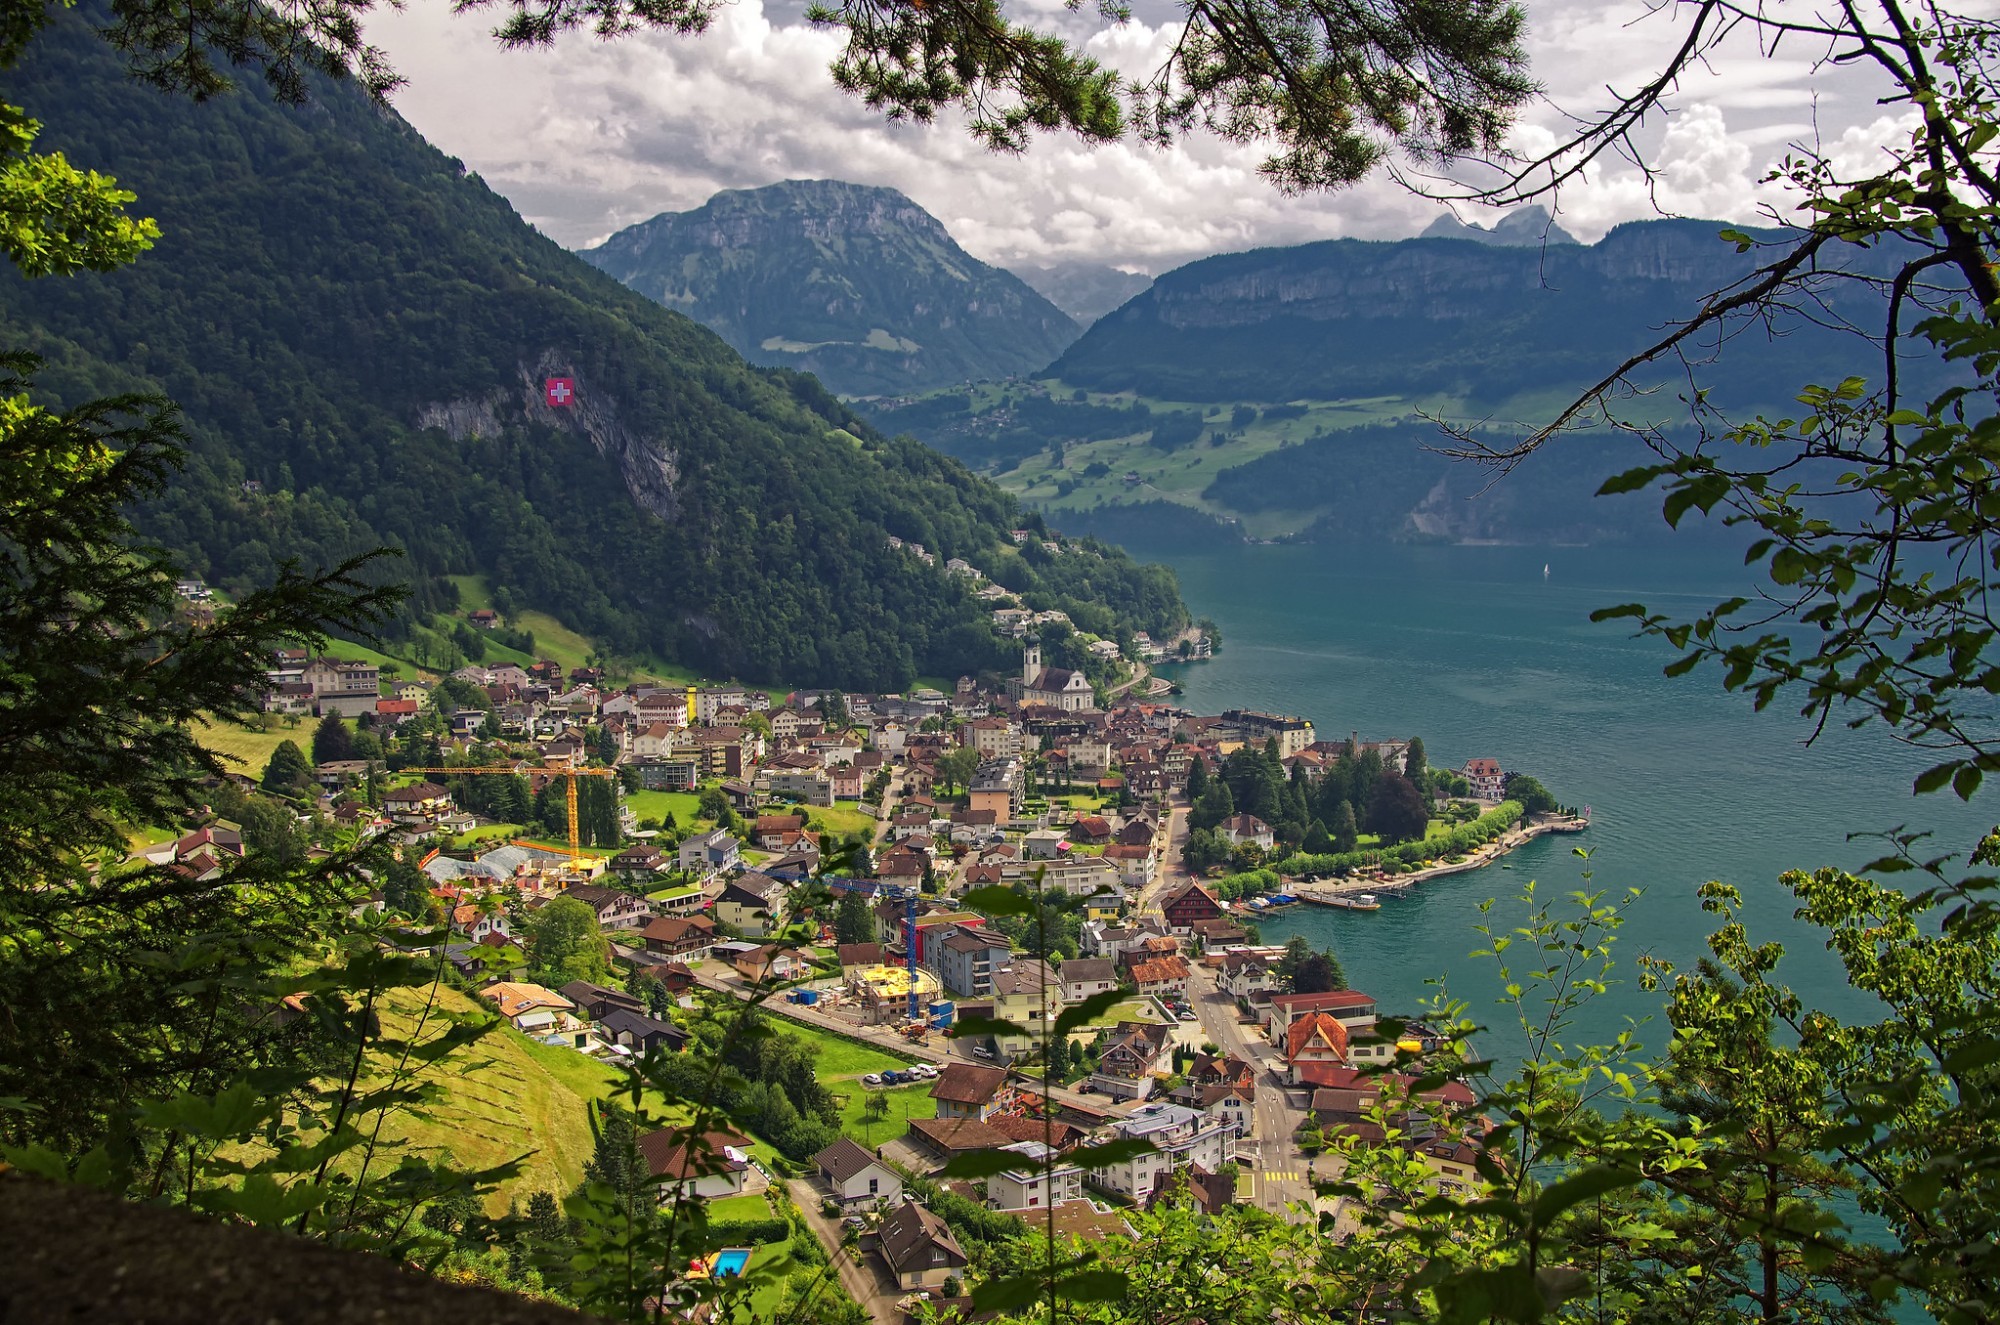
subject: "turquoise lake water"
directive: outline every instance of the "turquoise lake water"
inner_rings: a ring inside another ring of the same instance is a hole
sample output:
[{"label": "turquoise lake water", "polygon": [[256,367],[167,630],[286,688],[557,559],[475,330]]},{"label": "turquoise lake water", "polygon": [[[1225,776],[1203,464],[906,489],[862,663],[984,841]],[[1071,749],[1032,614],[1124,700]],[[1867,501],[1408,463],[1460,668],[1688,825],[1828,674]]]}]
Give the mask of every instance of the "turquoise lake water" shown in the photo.
[{"label": "turquoise lake water", "polygon": [[[1791,919],[1792,899],[1776,880],[1789,867],[1857,866],[1885,853],[1880,843],[1847,840],[1848,833],[1905,826],[1934,830],[1939,847],[1965,852],[1997,811],[1984,801],[1910,795],[1911,777],[1930,761],[1874,730],[1831,732],[1809,748],[1796,701],[1755,713],[1748,699],[1724,693],[1713,670],[1667,679],[1660,670],[1674,655],[1663,642],[1631,639],[1629,625],[1590,623],[1592,609],[1634,600],[1686,617],[1746,585],[1739,560],[1712,550],[1246,546],[1167,558],[1178,570],[1189,607],[1219,624],[1225,648],[1213,661],[1162,670],[1185,686],[1183,704],[1203,714],[1239,706],[1305,715],[1324,739],[1422,736],[1432,764],[1457,767],[1478,754],[1540,777],[1562,802],[1593,807],[1593,829],[1578,837],[1542,837],[1495,866],[1384,896],[1379,913],[1299,909],[1264,920],[1268,942],[1299,933],[1338,950],[1352,986],[1373,993],[1387,1008],[1413,1010],[1440,977],[1492,1028],[1481,1049],[1506,1060],[1518,1038],[1505,1034],[1490,963],[1471,960],[1480,901],[1515,896],[1530,879],[1546,894],[1590,888],[1644,887],[1618,945],[1627,957],[1647,952],[1684,965],[1698,957],[1712,924],[1694,899],[1701,881],[1721,878],[1743,889],[1752,935],[1786,942],[1785,973],[1809,1004],[1852,1017],[1868,1016],[1867,1000],[1849,989],[1817,938]],[[1607,1036],[1630,1018],[1656,1017],[1646,1039],[1659,1042],[1661,995],[1638,990],[1628,961],[1625,981],[1595,1003],[1582,1029]],[[1495,917],[1519,917],[1504,901]]]}]

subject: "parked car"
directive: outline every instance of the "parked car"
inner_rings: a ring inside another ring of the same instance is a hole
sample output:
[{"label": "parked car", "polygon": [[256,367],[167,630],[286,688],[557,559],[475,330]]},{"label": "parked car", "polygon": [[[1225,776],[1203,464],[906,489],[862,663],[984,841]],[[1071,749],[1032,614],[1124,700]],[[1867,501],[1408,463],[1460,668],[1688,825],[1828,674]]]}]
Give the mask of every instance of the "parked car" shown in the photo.
[{"label": "parked car", "polygon": [[904,1079],[902,1073],[892,1070],[880,1073],[880,1084],[887,1086],[901,1085]]},{"label": "parked car", "polygon": [[1185,1008],[1180,1008],[1176,1014],[1179,1020],[1184,1021],[1192,1021],[1196,1019],[1196,1015],[1191,1009]]},{"label": "parked car", "polygon": [[862,1079],[863,1084],[867,1086],[878,1086],[884,1083],[881,1074],[870,1073],[863,1076]]},{"label": "parked car", "polygon": [[938,1071],[935,1067],[928,1064],[918,1064],[908,1070],[910,1076],[919,1080],[929,1080],[938,1077]]},{"label": "parked car", "polygon": [[995,1056],[993,1050],[984,1046],[972,1046],[971,1053],[976,1057],[990,1059]]}]

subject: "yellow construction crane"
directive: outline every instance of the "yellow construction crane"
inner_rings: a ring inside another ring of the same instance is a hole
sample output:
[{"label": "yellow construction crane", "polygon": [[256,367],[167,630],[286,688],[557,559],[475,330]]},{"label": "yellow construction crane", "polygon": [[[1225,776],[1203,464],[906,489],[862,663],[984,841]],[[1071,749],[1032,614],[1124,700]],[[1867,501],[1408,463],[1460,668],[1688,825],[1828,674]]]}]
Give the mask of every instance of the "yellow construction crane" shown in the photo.
[{"label": "yellow construction crane", "polygon": [[402,772],[456,776],[461,775],[501,775],[526,777],[551,776],[564,778],[566,785],[568,839],[568,850],[572,871],[582,857],[580,841],[577,779],[583,777],[617,778],[617,770],[598,768],[554,767],[548,766],[522,768],[502,764],[497,766],[425,767],[405,767]]}]

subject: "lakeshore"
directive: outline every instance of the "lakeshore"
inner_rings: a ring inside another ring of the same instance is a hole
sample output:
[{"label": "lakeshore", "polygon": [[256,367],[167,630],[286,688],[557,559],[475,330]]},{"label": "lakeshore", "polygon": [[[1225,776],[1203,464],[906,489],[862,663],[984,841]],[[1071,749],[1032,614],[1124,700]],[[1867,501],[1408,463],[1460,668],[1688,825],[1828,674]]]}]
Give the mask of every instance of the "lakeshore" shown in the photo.
[{"label": "lakeshore", "polygon": [[[1429,880],[1485,869],[1545,834],[1578,834],[1590,828],[1590,819],[1583,816],[1552,816],[1529,825],[1508,830],[1500,839],[1472,851],[1464,859],[1400,874],[1389,874],[1376,870],[1356,873],[1353,877],[1316,886],[1289,883],[1286,893],[1306,905],[1331,905],[1330,899],[1349,897],[1357,894],[1407,890]],[[1265,908],[1266,915],[1276,909]]]}]

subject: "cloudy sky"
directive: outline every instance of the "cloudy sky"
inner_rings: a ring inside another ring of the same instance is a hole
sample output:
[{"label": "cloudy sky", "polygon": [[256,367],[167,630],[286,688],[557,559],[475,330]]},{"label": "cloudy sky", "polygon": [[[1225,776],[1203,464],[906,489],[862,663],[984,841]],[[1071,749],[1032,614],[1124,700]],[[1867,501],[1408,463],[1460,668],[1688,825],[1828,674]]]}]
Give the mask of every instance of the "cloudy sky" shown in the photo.
[{"label": "cloudy sky", "polygon": [[[995,156],[974,143],[955,119],[927,126],[889,124],[834,88],[826,72],[840,39],[804,25],[789,0],[733,0],[701,37],[639,36],[611,43],[573,34],[552,50],[504,53],[483,35],[493,19],[420,1],[371,21],[370,33],[410,81],[394,102],[434,144],[461,158],[553,239],[577,248],[662,211],[691,209],[718,190],[816,176],[897,187],[939,217],[969,252],[1000,265],[1085,260],[1156,273],[1208,253],[1334,237],[1395,238],[1417,233],[1443,210],[1381,175],[1343,193],[1283,197],[1256,174],[1263,151],[1197,137],[1164,152],[1135,142],[1094,148],[1060,136],[1041,137],[1024,156]],[[1560,224],[1587,242],[1617,223],[1658,212],[1754,222],[1759,199],[1783,204],[1757,182],[1792,142],[1816,142],[1857,165],[1904,136],[1896,111],[1876,104],[1876,87],[1856,71],[1818,69],[1803,46],[1767,56],[1745,41],[1723,51],[1674,93],[1671,114],[1647,127],[1647,151],[1658,172],[1650,189],[1637,170],[1615,162],[1559,198]],[[1515,145],[1528,150],[1553,141],[1569,115],[1592,112],[1645,79],[1678,33],[1672,1],[1652,17],[1642,0],[1527,0],[1533,70],[1547,93],[1518,126]],[[1017,0],[1015,10],[1087,38],[1090,51],[1124,73],[1150,73],[1171,34],[1171,10],[1112,29],[1066,11],[1058,0]]]}]

